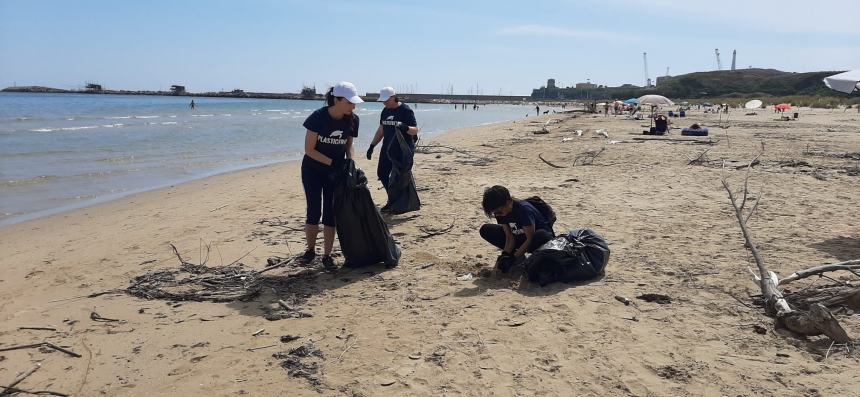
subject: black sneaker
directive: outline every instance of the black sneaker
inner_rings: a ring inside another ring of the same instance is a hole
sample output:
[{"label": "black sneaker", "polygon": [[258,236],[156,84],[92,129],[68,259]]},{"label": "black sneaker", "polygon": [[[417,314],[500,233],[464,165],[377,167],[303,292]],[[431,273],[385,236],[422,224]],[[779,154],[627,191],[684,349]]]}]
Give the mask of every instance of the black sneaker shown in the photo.
[{"label": "black sneaker", "polygon": [[315,258],[316,255],[315,250],[311,249],[307,249],[299,258],[300,261],[307,264],[308,263],[312,262]]},{"label": "black sneaker", "polygon": [[323,256],[322,261],[323,267],[325,271],[330,272],[337,270],[337,267],[335,263],[333,258],[331,256],[327,255],[328,256]]}]

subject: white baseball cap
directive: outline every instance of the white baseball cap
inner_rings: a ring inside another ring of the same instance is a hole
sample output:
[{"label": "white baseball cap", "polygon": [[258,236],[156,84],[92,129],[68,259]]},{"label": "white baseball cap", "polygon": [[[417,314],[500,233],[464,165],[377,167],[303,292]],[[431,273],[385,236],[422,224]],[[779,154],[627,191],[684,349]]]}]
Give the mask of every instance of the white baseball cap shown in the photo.
[{"label": "white baseball cap", "polygon": [[352,83],[348,82],[338,82],[333,88],[332,95],[336,97],[341,97],[345,98],[350,102],[354,104],[358,104],[364,102],[358,95],[356,87]]},{"label": "white baseball cap", "polygon": [[385,102],[391,97],[396,95],[395,90],[391,87],[383,87],[380,91],[379,97],[377,101],[380,102]]}]

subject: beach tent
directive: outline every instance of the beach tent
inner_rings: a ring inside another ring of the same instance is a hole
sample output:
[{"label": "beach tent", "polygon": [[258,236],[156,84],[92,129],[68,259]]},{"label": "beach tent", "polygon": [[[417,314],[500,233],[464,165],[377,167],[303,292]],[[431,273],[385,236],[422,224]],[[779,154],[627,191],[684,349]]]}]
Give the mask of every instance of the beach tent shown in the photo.
[{"label": "beach tent", "polygon": [[662,106],[675,106],[674,102],[663,96],[659,95],[655,95],[651,94],[652,95],[645,95],[637,98],[637,103],[641,105]]},{"label": "beach tent", "polygon": [[714,106],[712,104],[708,102],[705,102],[701,104],[703,105],[701,106],[708,107]]},{"label": "beach tent", "polygon": [[628,105],[636,105],[637,103],[637,99],[635,98],[630,98],[622,102],[625,104]]},{"label": "beach tent", "polygon": [[790,104],[786,103],[782,103],[774,106],[775,109],[782,110],[786,110],[791,109],[792,106]]},{"label": "beach tent", "polygon": [[754,99],[749,101],[745,103],[744,108],[747,109],[756,109],[760,108],[763,103],[761,100]]},{"label": "beach tent", "polygon": [[824,78],[823,80],[826,86],[831,89],[845,93],[851,94],[853,92],[860,91],[860,69],[842,73]]}]

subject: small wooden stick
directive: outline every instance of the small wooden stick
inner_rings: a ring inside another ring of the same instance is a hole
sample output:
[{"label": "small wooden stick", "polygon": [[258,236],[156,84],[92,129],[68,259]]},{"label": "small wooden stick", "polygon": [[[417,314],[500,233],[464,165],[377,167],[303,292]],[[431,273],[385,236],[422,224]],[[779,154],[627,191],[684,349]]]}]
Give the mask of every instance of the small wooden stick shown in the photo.
[{"label": "small wooden stick", "polygon": [[539,159],[545,163],[546,164],[554,168],[567,168],[567,167],[554,164],[548,161],[542,157],[542,153],[539,153],[538,155]]},{"label": "small wooden stick", "polygon": [[338,357],[338,361],[342,361],[342,359],[345,353],[353,346],[354,346],[356,342],[357,344],[358,338],[357,336],[354,341],[348,345],[347,346]]},{"label": "small wooden stick", "polygon": [[0,396],[10,395],[9,389],[14,387],[21,382],[31,375],[41,367],[41,363],[37,363],[33,368],[26,372],[16,377],[14,381],[7,386],[5,391],[0,394]]},{"label": "small wooden stick", "polygon": [[18,327],[18,330],[41,330],[52,331],[56,331],[56,328],[52,327],[29,326],[24,326],[22,327]]},{"label": "small wooden stick", "polygon": [[277,346],[277,344],[270,344],[272,345],[267,345],[263,346],[255,347],[247,349],[247,351],[253,352],[254,351],[272,347]]}]

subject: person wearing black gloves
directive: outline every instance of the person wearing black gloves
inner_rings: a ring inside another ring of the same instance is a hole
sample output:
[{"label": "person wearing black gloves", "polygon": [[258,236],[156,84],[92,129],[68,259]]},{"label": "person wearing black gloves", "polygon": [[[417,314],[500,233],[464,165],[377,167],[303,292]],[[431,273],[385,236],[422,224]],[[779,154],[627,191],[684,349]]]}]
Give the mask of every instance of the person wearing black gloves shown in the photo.
[{"label": "person wearing black gloves", "polygon": [[[384,187],[388,188],[392,164],[389,158],[389,149],[396,140],[395,133],[399,133],[403,135],[408,145],[414,150],[419,131],[413,110],[407,104],[400,102],[393,88],[385,87],[380,90],[378,101],[383,103],[384,107],[380,116],[380,124],[366,154],[368,160],[372,159],[375,146],[382,140],[382,146],[376,174]],[[397,145],[391,149],[399,152]]]},{"label": "person wearing black gloves", "polygon": [[521,200],[513,198],[507,188],[497,185],[486,189],[483,195],[482,206],[486,216],[494,216],[498,224],[485,224],[481,226],[479,234],[482,238],[503,251],[496,261],[496,267],[505,274],[515,262],[524,258],[525,254],[532,252],[554,237],[551,223],[536,207],[526,200]]},{"label": "person wearing black gloves", "polygon": [[332,87],[325,95],[326,105],[312,113],[304,122],[303,126],[307,129],[304,148],[305,152],[301,167],[301,177],[307,203],[306,222],[305,228],[307,243],[307,249],[301,258],[306,262],[312,262],[316,255],[315,244],[319,229],[318,224],[322,215],[324,241],[322,263],[328,272],[337,268],[331,255],[336,230],[336,225],[332,205],[335,171],[343,168],[344,163],[353,157],[353,139],[358,136],[359,117],[352,112],[357,104],[362,102],[353,83],[341,82]]}]

